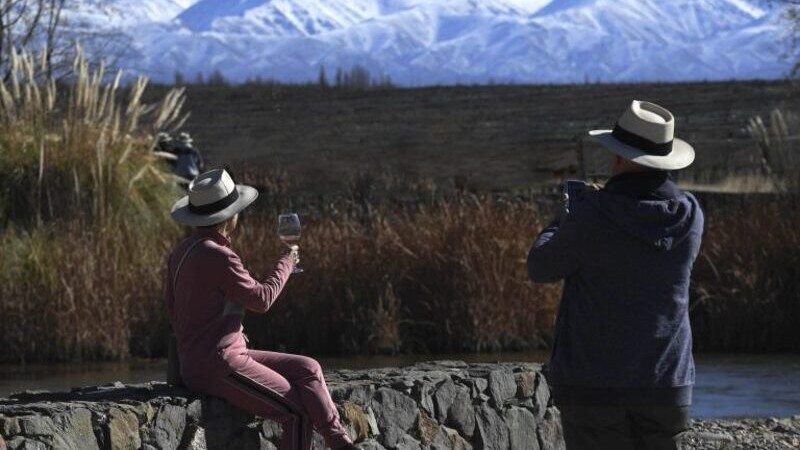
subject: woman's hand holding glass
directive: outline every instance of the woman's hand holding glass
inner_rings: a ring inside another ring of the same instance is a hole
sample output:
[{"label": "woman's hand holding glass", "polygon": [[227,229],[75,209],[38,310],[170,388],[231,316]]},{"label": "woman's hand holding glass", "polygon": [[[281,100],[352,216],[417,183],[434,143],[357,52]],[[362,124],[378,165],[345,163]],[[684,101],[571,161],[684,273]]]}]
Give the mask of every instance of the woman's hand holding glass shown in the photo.
[{"label": "woman's hand holding glass", "polygon": [[299,273],[304,272],[302,268],[296,267],[300,260],[299,255],[299,246],[293,243],[300,239],[301,233],[301,225],[299,217],[296,213],[292,213],[288,214],[280,214],[278,221],[278,233],[279,237],[282,241],[290,250],[289,254],[295,262],[295,267],[292,273]]},{"label": "woman's hand holding glass", "polygon": [[300,261],[299,250],[299,246],[297,245],[293,245],[289,247],[288,257],[289,255],[296,267],[299,263]]}]

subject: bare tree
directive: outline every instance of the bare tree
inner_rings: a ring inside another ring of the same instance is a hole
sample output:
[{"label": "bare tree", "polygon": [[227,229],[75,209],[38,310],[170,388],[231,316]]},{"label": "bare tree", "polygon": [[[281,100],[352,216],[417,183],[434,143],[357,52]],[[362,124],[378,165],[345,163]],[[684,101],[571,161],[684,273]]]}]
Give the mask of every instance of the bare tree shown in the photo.
[{"label": "bare tree", "polygon": [[96,66],[101,62],[107,67],[114,67],[130,48],[130,37],[111,29],[99,30],[89,27],[66,27],[63,12],[67,0],[0,0],[0,74],[6,82],[11,75],[10,63],[12,54],[24,51],[39,58],[43,63],[36,67],[42,72],[36,75],[49,78],[60,79],[68,70],[79,48],[83,48],[91,65]]},{"label": "bare tree", "polygon": [[9,79],[11,68],[9,64],[11,53],[25,51],[41,54],[45,63],[46,75],[52,75],[53,57],[57,48],[57,39],[61,22],[61,15],[65,0],[0,0],[0,68],[4,80]]},{"label": "bare tree", "polygon": [[48,0],[50,5],[47,24],[45,31],[45,35],[46,41],[44,50],[45,54],[44,59],[46,65],[47,75],[48,79],[53,77],[53,58],[54,52],[57,46],[57,40],[58,32],[61,22],[61,14],[65,1],[66,0]]}]

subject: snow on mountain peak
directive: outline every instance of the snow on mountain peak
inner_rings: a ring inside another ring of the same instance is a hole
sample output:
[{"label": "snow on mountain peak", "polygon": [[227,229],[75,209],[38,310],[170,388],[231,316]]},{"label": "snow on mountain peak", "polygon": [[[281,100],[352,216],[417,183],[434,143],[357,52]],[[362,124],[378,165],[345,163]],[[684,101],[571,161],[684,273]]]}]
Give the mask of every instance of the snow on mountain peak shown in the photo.
[{"label": "snow on mountain peak", "polygon": [[178,16],[178,22],[193,31],[216,31],[235,34],[255,32],[277,37],[289,35],[313,35],[353,25],[373,17],[380,12],[374,0],[329,1],[319,0],[237,0],[221,2],[217,0],[202,0]]},{"label": "snow on mountain peak", "polygon": [[[130,35],[135,55],[120,63],[134,72],[143,72],[167,82],[178,68],[189,76],[219,70],[233,82],[256,76],[287,81],[314,80],[320,67],[348,69],[358,63],[374,73],[386,74],[402,84],[425,84],[486,81],[549,82],[680,80],[781,77],[791,64],[779,58],[784,25],[776,12],[769,10],[763,0],[500,0],[104,0],[118,12],[110,25]],[[84,11],[85,20],[92,21],[92,16]],[[84,4],[102,0],[75,1]],[[97,25],[108,27],[108,20]]]}]

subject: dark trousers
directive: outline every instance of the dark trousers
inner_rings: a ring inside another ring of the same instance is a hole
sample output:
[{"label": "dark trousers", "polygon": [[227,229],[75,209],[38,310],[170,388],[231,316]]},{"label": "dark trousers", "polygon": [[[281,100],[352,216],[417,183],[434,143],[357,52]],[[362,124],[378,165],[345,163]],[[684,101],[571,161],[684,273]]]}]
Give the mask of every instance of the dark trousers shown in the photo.
[{"label": "dark trousers", "polygon": [[678,450],[677,435],[688,428],[688,407],[664,406],[592,406],[558,405],[561,415],[562,426],[567,450]]}]

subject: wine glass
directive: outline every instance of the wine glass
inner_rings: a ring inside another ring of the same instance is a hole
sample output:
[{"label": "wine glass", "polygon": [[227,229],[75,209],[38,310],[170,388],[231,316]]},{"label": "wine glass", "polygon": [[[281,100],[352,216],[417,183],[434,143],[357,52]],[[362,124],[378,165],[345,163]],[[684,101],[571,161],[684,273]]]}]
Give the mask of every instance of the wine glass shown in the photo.
[{"label": "wine glass", "polygon": [[[296,213],[290,213],[288,214],[280,214],[278,220],[278,235],[282,242],[290,248],[300,239],[301,233],[301,225],[299,217]],[[292,273],[299,273],[303,272],[303,268],[295,267]]]}]

